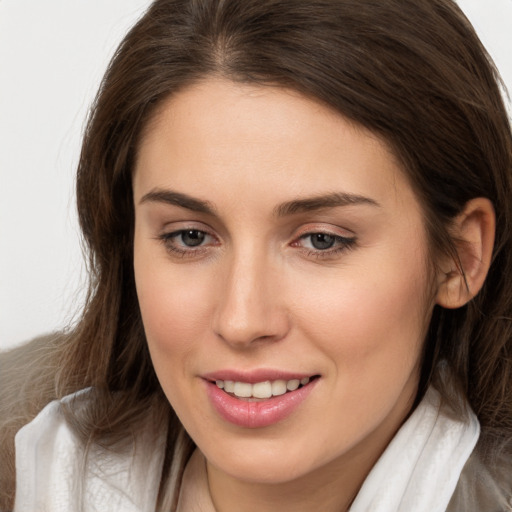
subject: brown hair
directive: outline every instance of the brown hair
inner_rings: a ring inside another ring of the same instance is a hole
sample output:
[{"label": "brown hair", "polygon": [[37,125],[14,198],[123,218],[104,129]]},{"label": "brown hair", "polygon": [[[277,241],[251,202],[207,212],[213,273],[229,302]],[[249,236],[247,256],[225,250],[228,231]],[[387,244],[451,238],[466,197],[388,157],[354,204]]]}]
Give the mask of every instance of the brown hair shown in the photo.
[{"label": "brown hair", "polygon": [[[75,417],[74,424],[86,438],[105,441],[115,434],[121,438],[152,399],[168,410],[175,427],[170,429],[168,452],[172,451],[179,425],[157,382],[147,349],[134,284],[132,257],[134,211],[132,203],[131,176],[140,133],[164,98],[210,74],[236,81],[291,88],[317,99],[386,140],[399,158],[423,207],[433,253],[444,252],[456,256],[456,247],[448,232],[450,221],[475,197],[489,197],[497,213],[496,240],[492,265],[483,289],[473,301],[458,310],[435,308],[425,345],[420,395],[435,378],[439,361],[446,360],[482,425],[483,442],[489,445],[512,439],[512,285],[512,137],[495,67],[466,18],[452,0],[156,0],[124,39],[107,71],[89,119],[78,169],[77,190],[79,218],[90,257],[91,287],[82,320],[62,345],[59,380],[62,391],[93,385],[98,400],[92,402],[87,419]],[[447,385],[437,384],[446,399],[454,402],[453,391]]]}]

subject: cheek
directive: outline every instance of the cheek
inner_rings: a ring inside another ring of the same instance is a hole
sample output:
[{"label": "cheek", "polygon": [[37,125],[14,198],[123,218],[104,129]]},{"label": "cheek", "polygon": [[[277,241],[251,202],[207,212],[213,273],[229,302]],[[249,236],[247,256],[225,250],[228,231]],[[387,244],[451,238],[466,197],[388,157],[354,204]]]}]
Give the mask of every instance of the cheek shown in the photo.
[{"label": "cheek", "polygon": [[[422,292],[426,286],[426,279],[418,278],[419,273],[412,271],[391,274],[381,271],[374,274],[351,272],[351,279],[339,280],[345,284],[337,290],[333,287],[316,295],[316,299],[305,304],[301,318],[303,335],[325,356],[323,360],[328,361],[326,385],[331,406],[332,425],[344,425],[343,429],[335,427],[336,438],[351,443],[365,432],[371,431],[393,411],[398,403],[405,410],[410,406],[416,393],[425,328],[425,318],[429,316],[429,309]],[[318,415],[326,415],[319,406]]]},{"label": "cheek", "polygon": [[137,291],[148,346],[154,369],[163,391],[184,424],[189,424],[190,404],[194,399],[195,386],[191,387],[190,376],[194,374],[198,353],[204,338],[204,333],[209,323],[209,313],[206,287],[186,281],[178,272],[170,272],[168,262],[160,267],[143,265],[136,273]]},{"label": "cheek", "polygon": [[209,309],[210,299],[216,285],[199,271],[192,280],[178,265],[171,265],[162,249],[162,255],[154,256],[156,251],[147,249],[136,244],[134,264],[138,299],[149,348],[159,378],[166,368],[174,365],[183,373],[187,368],[186,362],[190,357],[210,322],[211,313]]},{"label": "cheek", "polygon": [[141,273],[137,279],[137,291],[146,333],[154,343],[163,344],[162,349],[169,344],[169,339],[173,339],[173,344],[180,343],[186,345],[193,339],[194,333],[202,328],[207,321],[207,302],[206,298],[209,294],[206,288],[193,283],[183,282],[179,275],[167,275],[154,269],[147,273]]},{"label": "cheek", "polygon": [[[408,265],[402,264],[402,258],[396,256],[394,251],[389,251],[389,255],[383,254],[375,265],[369,263],[356,268],[343,269],[343,276],[324,283],[319,282],[312,293],[310,283],[303,283],[305,289],[297,294],[303,297],[301,321],[308,338],[316,341],[319,348],[332,358],[340,371],[351,374],[359,379],[365,375],[378,374],[391,368],[404,372],[411,369],[418,361],[431,312],[426,292],[428,284],[426,265],[417,254],[407,259]],[[310,291],[305,293],[307,286]]]}]

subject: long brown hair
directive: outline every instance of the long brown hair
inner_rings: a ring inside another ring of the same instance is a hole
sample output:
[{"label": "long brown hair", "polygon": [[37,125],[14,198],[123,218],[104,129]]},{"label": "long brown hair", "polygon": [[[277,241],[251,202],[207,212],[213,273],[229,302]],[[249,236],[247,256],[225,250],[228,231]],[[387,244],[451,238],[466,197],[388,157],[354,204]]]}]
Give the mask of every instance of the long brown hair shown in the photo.
[{"label": "long brown hair", "polygon": [[[419,395],[437,378],[436,368],[441,360],[446,361],[482,425],[482,442],[492,446],[512,440],[512,136],[496,69],[467,19],[452,0],[156,0],[122,42],[108,69],[90,115],[78,169],[77,194],[79,217],[89,256],[91,283],[87,304],[81,322],[62,344],[59,383],[62,392],[93,385],[97,397],[85,417],[75,418],[74,425],[89,439],[102,440],[120,438],[150,402],[158,402],[174,422],[169,435],[170,454],[180,426],[159,387],[147,349],[133,280],[133,212],[131,178],[140,133],[163,100],[191,83],[215,74],[234,81],[290,88],[321,101],[384,139],[398,157],[422,205],[433,254],[441,252],[456,256],[456,247],[448,232],[449,223],[472,197],[488,197],[498,213],[493,263],[483,289],[468,305],[455,311],[435,308],[425,345]],[[439,390],[446,400],[454,402],[453,390],[438,382]]]}]

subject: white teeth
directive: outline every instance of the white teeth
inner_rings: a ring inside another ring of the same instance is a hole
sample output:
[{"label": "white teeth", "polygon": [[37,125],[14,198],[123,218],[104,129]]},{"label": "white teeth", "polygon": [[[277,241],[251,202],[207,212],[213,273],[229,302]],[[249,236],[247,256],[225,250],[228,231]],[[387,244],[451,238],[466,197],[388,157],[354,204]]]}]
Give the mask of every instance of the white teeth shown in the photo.
[{"label": "white teeth", "polygon": [[272,395],[272,386],[270,381],[267,381],[258,383],[252,385],[252,395],[256,398],[270,398]]},{"label": "white teeth", "polygon": [[287,390],[286,387],[286,381],[282,380],[277,380],[273,382],[272,383],[272,394],[273,396],[277,396],[285,394]]},{"label": "white teeth", "polygon": [[253,386],[249,383],[239,382],[235,382],[234,387],[234,394],[239,397],[245,397],[247,398],[252,396],[252,392],[253,392],[252,388]]},{"label": "white teeth", "polygon": [[287,381],[283,380],[269,381],[265,381],[252,384],[244,382],[216,380],[215,383],[218,387],[228,393],[231,393],[240,398],[252,398],[264,399],[282,395],[289,391],[294,391],[299,388],[300,385],[305,385],[310,382],[310,378],[306,377],[301,379],[292,379]]},{"label": "white teeth", "polygon": [[286,383],[287,390],[292,391],[296,390],[299,386],[300,384],[300,380],[298,379],[293,379],[291,380]]}]

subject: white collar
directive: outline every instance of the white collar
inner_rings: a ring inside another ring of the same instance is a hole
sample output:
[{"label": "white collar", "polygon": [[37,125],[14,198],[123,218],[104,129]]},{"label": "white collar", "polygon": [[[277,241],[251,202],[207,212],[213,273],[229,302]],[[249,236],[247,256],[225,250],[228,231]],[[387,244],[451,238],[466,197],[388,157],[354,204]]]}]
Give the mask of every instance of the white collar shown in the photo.
[{"label": "white collar", "polygon": [[[84,458],[84,448],[66,422],[59,401],[53,401],[45,407],[33,421],[22,428],[16,435],[16,496],[14,512],[65,512],[81,510],[89,512],[107,511],[140,512],[154,512],[158,493],[165,451],[166,431],[150,411],[135,439],[121,451],[107,450],[91,444],[88,456]],[[63,402],[72,402],[78,407],[80,401],[89,399],[88,389],[63,398]]]},{"label": "white collar", "polygon": [[469,408],[466,421],[455,418],[450,409],[444,405],[438,392],[431,386],[420,404],[394,437],[365,480],[351,507],[349,512],[445,512],[464,466],[476,445],[480,432],[480,427],[477,417]]}]

